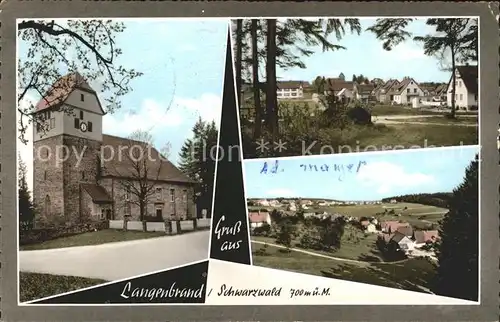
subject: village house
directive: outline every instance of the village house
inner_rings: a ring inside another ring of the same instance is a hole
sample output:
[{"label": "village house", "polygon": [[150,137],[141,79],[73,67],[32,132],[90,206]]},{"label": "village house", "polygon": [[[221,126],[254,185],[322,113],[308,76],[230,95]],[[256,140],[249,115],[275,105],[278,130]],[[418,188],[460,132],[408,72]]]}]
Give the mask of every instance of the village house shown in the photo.
[{"label": "village house", "polygon": [[[478,69],[477,65],[466,65],[462,66],[457,66],[455,70],[456,87],[455,94],[455,103],[457,108],[464,109],[468,111],[473,110],[477,110],[478,104]],[[450,108],[452,105],[452,87],[453,73],[447,87],[447,104]]]},{"label": "village house", "polygon": [[271,225],[272,223],[270,214],[267,212],[263,212],[257,211],[259,212],[249,212],[249,216],[250,226],[252,229],[255,228],[260,227],[266,224]]},{"label": "village house", "polygon": [[355,84],[354,87],[354,95],[355,99],[364,103],[365,103],[369,102],[372,97],[372,93],[375,87],[374,84]]},{"label": "village house", "polygon": [[374,94],[375,99],[381,103],[386,104],[388,104],[392,102],[392,100],[390,100],[390,96],[388,94],[391,88],[397,86],[400,82],[396,79],[390,79],[390,80],[374,89],[373,96]]},{"label": "village house", "polygon": [[419,101],[420,97],[424,97],[424,93],[417,83],[414,79],[409,77],[405,77],[397,86],[392,86],[387,95],[389,95],[389,101],[392,103],[406,105],[412,104],[415,100]]},{"label": "village house", "polygon": [[436,230],[433,230],[429,231],[416,231],[414,232],[415,246],[418,247],[424,246],[427,243],[431,243],[435,242],[439,240],[439,232]]},{"label": "village house", "polygon": [[[38,152],[33,160],[34,170],[33,196],[35,205],[40,212],[35,223],[36,227],[55,226],[69,226],[99,220],[122,220],[126,216],[132,220],[142,220],[138,200],[138,195],[134,193],[141,185],[149,189],[143,214],[161,219],[179,220],[198,217],[194,199],[194,187],[196,183],[190,179],[156,150],[144,142],[103,134],[102,118],[105,113],[101,106],[98,94],[79,73],[71,73],[58,80],[44,98],[37,103],[34,116],[38,121],[33,133],[34,150]],[[150,148],[148,158],[138,171],[130,152],[131,146]],[[63,147],[67,147],[65,158],[55,155]],[[64,108],[72,108],[72,113],[63,112]],[[104,152],[114,151],[112,158]],[[103,155],[106,161],[100,160]]]},{"label": "village house", "polygon": [[377,231],[376,225],[371,222],[368,220],[364,220],[359,222],[364,231],[368,233],[376,233]]},{"label": "village house", "polygon": [[382,232],[388,233],[390,234],[395,233],[398,229],[402,227],[406,227],[410,226],[409,223],[405,222],[393,221],[385,221],[380,224]]},{"label": "village house", "polygon": [[283,99],[300,99],[304,98],[304,89],[309,87],[309,83],[304,81],[277,81],[277,98],[282,100]]},{"label": "village house", "polygon": [[404,234],[398,231],[394,233],[390,239],[389,243],[396,243],[398,248],[404,251],[405,253],[414,249],[415,244],[413,240]]},{"label": "village house", "polygon": [[413,236],[413,229],[409,224],[406,226],[400,226],[395,230],[398,232],[403,234],[409,238],[412,238]]},{"label": "village house", "polygon": [[344,103],[349,103],[354,97],[354,89],[355,83],[350,81],[346,81],[342,79],[338,78],[327,78],[324,91],[325,96],[333,95],[340,101]]}]

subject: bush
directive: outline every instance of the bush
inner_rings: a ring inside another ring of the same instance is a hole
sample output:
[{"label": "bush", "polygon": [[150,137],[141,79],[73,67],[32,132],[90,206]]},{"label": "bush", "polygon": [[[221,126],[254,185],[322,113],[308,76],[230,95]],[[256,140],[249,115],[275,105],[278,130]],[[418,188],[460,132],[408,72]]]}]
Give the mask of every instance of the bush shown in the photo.
[{"label": "bush", "polygon": [[83,233],[101,230],[109,228],[109,221],[95,221],[97,222],[85,223],[79,224],[68,227],[47,228],[35,229],[20,231],[19,240],[19,245],[26,245],[40,243],[51,240],[64,237],[81,234]]},{"label": "bush", "polygon": [[269,224],[265,223],[262,226],[254,228],[253,231],[253,235],[256,236],[268,236],[271,232],[271,227]]}]

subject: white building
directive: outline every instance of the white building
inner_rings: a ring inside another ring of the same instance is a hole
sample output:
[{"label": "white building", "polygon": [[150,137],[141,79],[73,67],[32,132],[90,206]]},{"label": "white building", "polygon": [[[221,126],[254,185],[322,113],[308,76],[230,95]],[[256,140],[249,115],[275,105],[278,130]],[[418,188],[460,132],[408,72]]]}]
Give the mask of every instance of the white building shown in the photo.
[{"label": "white building", "polygon": [[[456,77],[455,96],[455,106],[460,109],[471,110],[477,109],[478,105],[478,70],[477,66],[464,65],[466,66],[457,66],[455,72]],[[448,84],[447,91],[447,104],[450,108],[452,105],[452,87],[453,75],[452,75]]]},{"label": "white building", "polygon": [[391,89],[388,94],[389,96],[389,101],[394,103],[399,104],[407,105],[412,103],[413,98],[420,98],[425,96],[423,91],[415,80],[411,78],[407,77],[401,82],[396,86]]},{"label": "white building", "polygon": [[300,99],[304,98],[304,87],[308,87],[309,83],[302,81],[281,81],[277,83],[277,99]]}]

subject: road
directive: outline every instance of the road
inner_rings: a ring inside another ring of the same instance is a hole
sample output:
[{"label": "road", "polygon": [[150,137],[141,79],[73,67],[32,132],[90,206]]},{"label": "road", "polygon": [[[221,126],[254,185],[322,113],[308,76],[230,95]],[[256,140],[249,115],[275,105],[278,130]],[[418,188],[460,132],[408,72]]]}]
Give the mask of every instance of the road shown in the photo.
[{"label": "road", "polygon": [[19,261],[20,271],[25,272],[44,273],[58,275],[76,276],[101,279],[111,281],[130,277],[182,265],[201,260],[208,259],[208,248],[210,235],[210,231],[201,231],[182,235],[170,236],[90,246],[84,246],[42,250],[19,251]]},{"label": "road", "polygon": [[[458,126],[477,127],[479,124],[471,123],[450,123],[442,122],[444,123],[429,122],[415,121],[411,121],[411,119],[419,119],[432,117],[436,117],[436,115],[380,115],[371,117],[374,124],[395,124],[393,125],[402,124],[430,125],[453,126]],[[470,118],[468,117],[477,118],[477,115],[460,115],[461,118],[465,117]]]}]

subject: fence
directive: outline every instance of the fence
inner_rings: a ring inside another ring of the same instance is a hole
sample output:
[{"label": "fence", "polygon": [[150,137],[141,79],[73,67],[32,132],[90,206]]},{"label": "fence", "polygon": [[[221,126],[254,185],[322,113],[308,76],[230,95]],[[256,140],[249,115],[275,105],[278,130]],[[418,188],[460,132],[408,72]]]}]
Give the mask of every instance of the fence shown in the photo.
[{"label": "fence", "polygon": [[130,221],[116,220],[109,220],[109,228],[114,229],[138,231],[163,232],[172,234],[176,234],[189,231],[205,229],[210,227],[211,222],[211,218],[204,218],[198,219],[179,221],[163,222],[150,222]]}]

